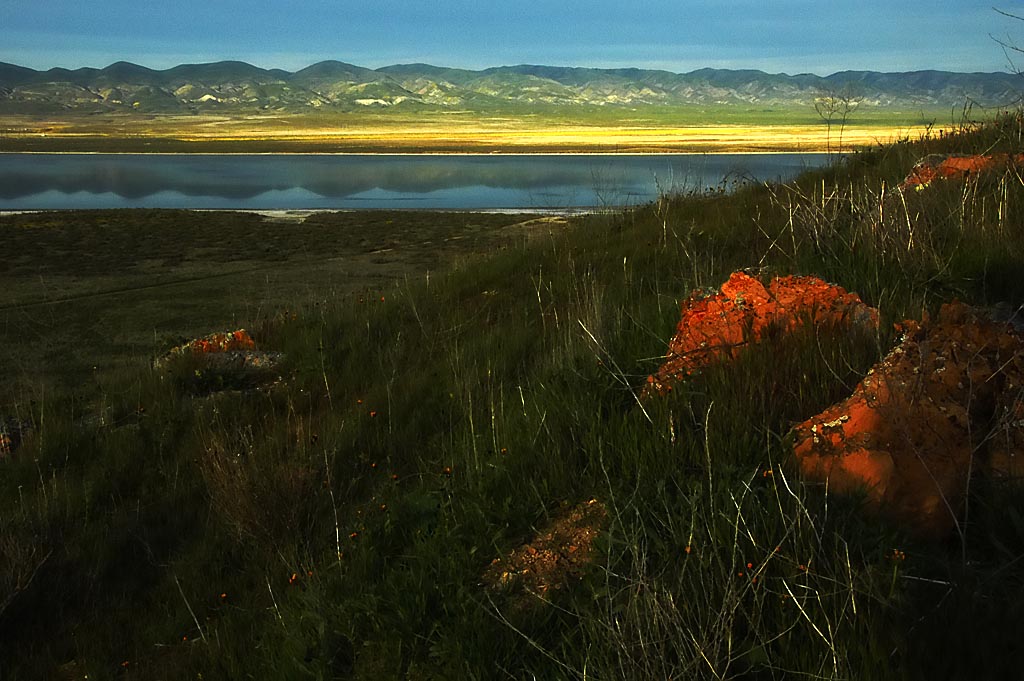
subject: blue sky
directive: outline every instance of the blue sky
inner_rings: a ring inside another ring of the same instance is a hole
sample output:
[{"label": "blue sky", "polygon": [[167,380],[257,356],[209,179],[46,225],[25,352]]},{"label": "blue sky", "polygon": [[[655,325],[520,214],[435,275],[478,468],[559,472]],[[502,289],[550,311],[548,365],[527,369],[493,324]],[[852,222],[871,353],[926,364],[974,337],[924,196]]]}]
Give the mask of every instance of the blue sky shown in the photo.
[{"label": "blue sky", "polygon": [[[122,59],[155,68],[228,59],[293,70],[324,59],[336,59],[370,67],[412,62],[472,68],[525,63],[553,65],[660,68],[682,72],[704,67],[761,69],[770,72],[827,74],[844,69],[891,71],[934,69],[961,71],[1004,71],[1011,67],[993,36],[1024,46],[1024,23],[997,14],[989,0],[857,0],[850,2],[779,0],[636,0],[631,3],[620,0],[333,0],[179,0],[159,3],[137,0],[0,0],[0,60],[37,68],[91,66],[100,67]],[[1024,5],[995,4],[1008,12],[1024,15]]]}]

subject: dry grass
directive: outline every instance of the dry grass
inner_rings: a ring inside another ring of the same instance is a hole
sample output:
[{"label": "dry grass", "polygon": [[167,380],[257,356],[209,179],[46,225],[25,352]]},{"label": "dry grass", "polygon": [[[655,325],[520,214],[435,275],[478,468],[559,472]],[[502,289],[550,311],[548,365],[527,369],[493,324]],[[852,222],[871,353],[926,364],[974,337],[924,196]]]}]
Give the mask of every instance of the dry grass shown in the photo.
[{"label": "dry grass", "polygon": [[144,118],[39,120],[24,118],[0,120],[0,128],[7,129],[5,145],[12,150],[105,150],[115,140],[137,151],[151,151],[153,145],[176,151],[203,151],[203,145],[217,145],[217,150],[234,145],[238,151],[411,152],[595,153],[682,152],[717,153],[846,151],[921,136],[929,127],[923,124],[899,125],[882,121],[848,126],[843,131],[820,124],[737,124],[711,125],[687,122],[684,114],[678,120],[592,121],[559,123],[526,117],[426,116],[420,119],[363,116],[344,121],[306,116],[281,117],[171,116]]}]

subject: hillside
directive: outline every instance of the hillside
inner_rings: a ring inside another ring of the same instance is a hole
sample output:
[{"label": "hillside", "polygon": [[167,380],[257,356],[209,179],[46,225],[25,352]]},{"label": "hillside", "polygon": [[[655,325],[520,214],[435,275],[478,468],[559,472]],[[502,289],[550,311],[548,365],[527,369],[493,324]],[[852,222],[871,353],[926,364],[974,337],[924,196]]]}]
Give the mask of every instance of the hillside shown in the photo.
[{"label": "hillside", "polygon": [[375,108],[486,111],[544,106],[625,107],[704,105],[736,105],[774,107],[810,107],[817,98],[831,94],[852,98],[868,108],[942,109],[972,101],[984,106],[1008,106],[1018,99],[1022,84],[1019,76],[1006,73],[961,73],[930,71],[901,73],[839,72],[828,76],[773,74],[752,70],[702,69],[687,73],[637,69],[601,69],[525,65],[496,67],[478,71],[409,64],[370,69],[338,61],[325,61],[294,72],[260,68],[240,62],[180,65],[166,70],[154,70],[122,61],[103,68],[55,69],[39,71],[0,62],[0,114],[136,111],[155,113],[244,112],[266,111],[300,113],[324,108],[341,111]]},{"label": "hillside", "polygon": [[[5,680],[47,678],[280,679],[859,679],[1016,678],[1020,671],[1019,617],[1024,604],[1024,503],[1019,476],[992,477],[985,456],[1002,445],[1021,452],[1021,346],[972,347],[969,333],[953,337],[952,353],[916,372],[918,358],[937,355],[923,342],[901,356],[913,383],[938,383],[963,398],[952,410],[923,401],[925,447],[911,440],[907,456],[940,454],[966,422],[966,459],[979,461],[946,504],[935,498],[929,512],[945,521],[944,535],[925,536],[878,505],[871,488],[838,489],[805,475],[795,460],[794,426],[849,397],[881,358],[954,299],[991,320],[1018,318],[1024,299],[1024,191],[1019,172],[1024,117],[1017,115],[856,155],[790,182],[663,197],[645,207],[560,221],[407,212],[323,214],[288,225],[242,214],[163,211],[71,212],[10,216],[0,226],[3,332],[0,462],[0,654]],[[683,311],[714,302],[735,279],[754,285],[727,303],[743,313],[775,278],[835,283],[874,310],[855,327],[767,320],[760,344],[727,346],[726,360],[703,365],[663,391],[659,369]],[[903,184],[909,170],[925,155],[999,153],[1003,165],[962,178]],[[807,428],[804,444],[857,421],[847,414]],[[857,439],[853,461],[884,457]],[[1010,400],[998,411],[989,399],[996,388]],[[1003,320],[1002,338],[1017,337]]]}]

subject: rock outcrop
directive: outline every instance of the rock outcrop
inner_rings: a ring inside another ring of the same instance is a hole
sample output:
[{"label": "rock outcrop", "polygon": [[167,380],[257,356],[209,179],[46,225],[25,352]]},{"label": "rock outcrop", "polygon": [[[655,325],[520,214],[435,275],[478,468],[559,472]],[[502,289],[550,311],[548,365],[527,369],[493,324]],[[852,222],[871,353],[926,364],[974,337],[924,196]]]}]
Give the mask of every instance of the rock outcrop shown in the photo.
[{"label": "rock outcrop", "polygon": [[804,324],[819,325],[854,326],[873,329],[878,327],[878,311],[862,302],[858,296],[814,277],[804,276],[774,277],[766,288],[758,279],[742,272],[734,272],[718,293],[697,290],[682,302],[681,317],[675,336],[670,342],[665,361],[655,374],[649,377],[646,392],[666,393],[674,383],[715,362],[733,358],[747,346],[762,339],[769,331],[790,332]]},{"label": "rock outcrop", "polygon": [[1024,154],[1013,155],[1007,154],[979,155],[951,155],[933,154],[920,159],[914,166],[901,185],[901,189],[923,189],[938,179],[960,179],[985,172],[1004,169],[1011,166],[1024,166]]},{"label": "rock outcrop", "polygon": [[245,329],[240,329],[232,332],[215,333],[202,338],[198,338],[171,349],[163,358],[157,360],[157,364],[167,361],[177,356],[186,355],[207,355],[213,353],[221,353],[239,351],[248,351],[257,349],[254,341]]},{"label": "rock outcrop", "polygon": [[206,392],[230,388],[252,388],[276,380],[276,370],[283,358],[282,353],[257,350],[255,342],[245,329],[234,331],[214,334],[193,340],[171,349],[163,356],[154,361],[154,367],[162,370],[170,368],[177,362],[191,362],[195,364],[194,382]]},{"label": "rock outcrop", "polygon": [[969,306],[954,302],[943,306],[937,319],[904,323],[905,339],[861,381],[850,397],[795,427],[794,454],[806,479],[826,481],[832,492],[864,491],[872,507],[884,510],[926,535],[943,536],[956,526],[973,470],[981,469],[1001,477],[1019,477],[1024,470],[1024,408],[1020,405],[1024,384],[1024,340],[1010,324],[992,321]]},{"label": "rock outcrop", "polygon": [[582,573],[592,560],[594,551],[594,542],[607,523],[607,510],[601,502],[591,499],[561,513],[546,527],[528,542],[504,557],[494,559],[483,575],[483,583],[492,590],[512,590],[518,606],[528,604],[530,594],[542,597],[550,591],[560,589]]},{"label": "rock outcrop", "polygon": [[[871,509],[889,514],[924,535],[944,536],[957,526],[972,476],[977,473],[998,480],[1024,480],[1024,331],[997,308],[985,312],[956,302],[942,306],[937,318],[902,322],[903,339],[859,384],[849,397],[793,428],[795,459],[805,479],[827,483],[831,493],[863,493]],[[766,285],[745,273],[737,272],[716,292],[696,291],[682,303],[681,319],[663,365],[649,380],[644,394],[665,394],[675,382],[691,377],[710,364],[736,358],[743,349],[771,334],[788,333],[805,324],[876,330],[879,313],[851,293],[812,277],[779,276]]]}]

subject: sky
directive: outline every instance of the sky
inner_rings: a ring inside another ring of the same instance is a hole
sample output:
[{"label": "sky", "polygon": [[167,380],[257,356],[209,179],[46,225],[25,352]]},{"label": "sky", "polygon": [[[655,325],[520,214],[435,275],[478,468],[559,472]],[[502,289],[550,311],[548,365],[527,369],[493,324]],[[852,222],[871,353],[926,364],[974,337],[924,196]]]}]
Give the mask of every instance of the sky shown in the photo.
[{"label": "sky", "polygon": [[[294,70],[331,58],[372,68],[398,63],[423,62],[443,66],[477,69],[500,65],[533,64],[610,68],[635,67],[685,72],[705,67],[758,69],[772,73],[815,73],[821,76],[843,70],[908,71],[912,70],[991,71],[1024,70],[1024,53],[1010,52],[1011,61],[997,40],[1024,46],[1024,22],[998,14],[990,0],[857,0],[848,3],[825,0],[633,0],[251,0],[0,0],[0,60],[34,68],[102,66],[122,60],[160,69],[183,63],[241,60],[261,67]],[[1024,17],[1023,3],[997,4],[999,9]]]}]

